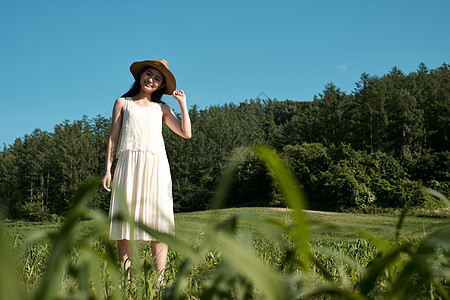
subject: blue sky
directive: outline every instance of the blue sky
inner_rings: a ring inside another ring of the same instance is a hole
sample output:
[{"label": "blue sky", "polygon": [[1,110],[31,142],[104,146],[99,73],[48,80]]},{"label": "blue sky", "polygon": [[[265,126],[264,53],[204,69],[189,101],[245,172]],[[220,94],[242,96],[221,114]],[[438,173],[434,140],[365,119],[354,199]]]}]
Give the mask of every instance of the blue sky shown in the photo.
[{"label": "blue sky", "polygon": [[[32,1],[0,0],[0,7],[0,89],[0,145],[13,143],[16,138],[21,137],[37,128],[52,132],[54,125],[67,120],[80,120],[84,114],[90,117],[111,115],[113,102],[128,89],[133,80],[128,68],[133,61],[165,57],[177,79],[178,87],[186,92],[189,106],[196,105],[201,108],[232,102],[237,103],[257,97],[260,93],[279,100],[311,101],[330,81],[350,94],[363,71],[372,75],[384,75],[395,65],[405,73],[414,72],[421,61],[433,69],[450,62],[450,17],[450,1],[366,1],[325,0],[307,1],[101,1]],[[177,102],[166,95],[163,99],[177,111]]]}]

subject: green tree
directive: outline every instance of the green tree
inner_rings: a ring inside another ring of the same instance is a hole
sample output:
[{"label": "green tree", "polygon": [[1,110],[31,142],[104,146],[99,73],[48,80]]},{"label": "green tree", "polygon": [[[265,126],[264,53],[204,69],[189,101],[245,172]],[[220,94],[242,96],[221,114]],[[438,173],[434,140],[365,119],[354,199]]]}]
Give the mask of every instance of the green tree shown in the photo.
[{"label": "green tree", "polygon": [[94,143],[92,142],[91,127],[85,116],[82,121],[75,121],[71,123],[67,120],[62,124],[55,126],[55,131],[53,136],[55,144],[54,155],[53,168],[55,176],[54,183],[53,196],[55,202],[50,205],[51,210],[59,214],[65,213],[70,200],[83,181],[92,176],[98,176],[97,172],[99,163],[96,159]]},{"label": "green tree", "polygon": [[344,115],[346,111],[346,95],[337,87],[333,83],[329,83],[324,87],[323,94],[319,94],[319,97],[314,97],[314,103],[318,109],[317,121],[315,128],[319,133],[319,138],[318,142],[321,142],[327,145],[330,144],[338,144],[344,140],[346,126],[344,122]]},{"label": "green tree", "polygon": [[378,80],[377,76],[371,76],[365,73],[361,75],[360,81],[356,83],[355,96],[355,106],[352,111],[354,115],[352,119],[348,122],[352,123],[351,131],[356,133],[358,133],[349,140],[354,141],[358,148],[372,153],[374,151],[382,149],[383,140],[385,139],[385,133],[387,122],[387,116],[385,106],[386,89],[383,81]]}]

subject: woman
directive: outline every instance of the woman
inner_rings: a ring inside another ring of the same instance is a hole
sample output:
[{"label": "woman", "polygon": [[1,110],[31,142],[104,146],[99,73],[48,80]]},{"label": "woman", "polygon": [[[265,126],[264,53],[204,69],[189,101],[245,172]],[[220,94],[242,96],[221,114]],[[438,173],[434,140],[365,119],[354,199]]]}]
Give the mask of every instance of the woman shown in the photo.
[{"label": "woman", "polygon": [[[111,168],[115,153],[118,159],[113,180],[114,184],[111,197],[110,214],[111,219],[118,213],[124,213],[118,200],[119,194],[116,187],[122,191],[125,197],[129,213],[132,218],[160,232],[174,234],[174,228],[172,185],[171,176],[162,134],[162,120],[174,132],[187,140],[191,138],[191,125],[186,102],[186,94],[181,90],[176,90],[176,80],[164,59],[134,62],[129,68],[136,81],[128,92],[116,100],[113,110],[111,131],[107,146],[107,156],[105,174],[103,180],[103,188],[110,192]],[[129,240],[135,240],[141,243],[151,243],[152,253],[156,267],[161,273],[159,280],[162,280],[168,251],[167,245],[158,241],[144,231],[135,229],[132,233],[129,224],[115,220],[111,220],[110,230],[110,238],[117,241],[119,257],[127,270],[131,265]],[[172,95],[178,101],[181,112],[181,122],[175,115],[168,105],[161,101],[162,94]]]}]

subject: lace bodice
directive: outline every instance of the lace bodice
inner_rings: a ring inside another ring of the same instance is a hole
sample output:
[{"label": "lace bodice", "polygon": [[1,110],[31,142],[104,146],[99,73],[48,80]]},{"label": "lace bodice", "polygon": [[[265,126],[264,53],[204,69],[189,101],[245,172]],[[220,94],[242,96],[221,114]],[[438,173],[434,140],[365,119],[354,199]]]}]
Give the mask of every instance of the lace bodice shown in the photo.
[{"label": "lace bodice", "polygon": [[150,107],[142,107],[138,105],[130,98],[126,98],[125,106],[123,114],[122,126],[120,135],[119,144],[117,151],[117,157],[120,152],[129,150],[136,151],[150,151],[154,153],[165,153],[165,148],[162,133],[162,112],[161,103],[157,103],[153,102]]}]

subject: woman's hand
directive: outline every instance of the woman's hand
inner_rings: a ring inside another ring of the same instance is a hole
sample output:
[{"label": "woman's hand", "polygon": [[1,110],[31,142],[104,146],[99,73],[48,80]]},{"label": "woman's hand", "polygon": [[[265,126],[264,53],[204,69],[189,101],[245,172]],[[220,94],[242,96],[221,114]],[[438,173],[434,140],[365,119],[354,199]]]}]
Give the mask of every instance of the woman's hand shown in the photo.
[{"label": "woman's hand", "polygon": [[179,103],[181,114],[182,120],[180,121],[175,114],[166,103],[162,105],[163,115],[163,120],[169,128],[177,134],[184,138],[189,139],[191,138],[191,124],[188,112],[186,101],[186,96],[183,90],[177,90],[173,92],[173,96]]},{"label": "woman's hand", "polygon": [[184,102],[185,104],[186,100],[186,96],[183,90],[176,90],[173,92],[173,96],[179,103]]},{"label": "woman's hand", "polygon": [[111,191],[110,186],[111,176],[110,172],[106,172],[104,177],[103,178],[103,187],[106,191],[110,192]]}]

